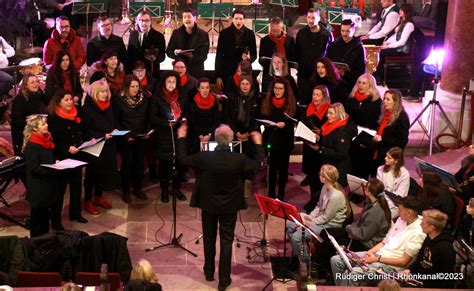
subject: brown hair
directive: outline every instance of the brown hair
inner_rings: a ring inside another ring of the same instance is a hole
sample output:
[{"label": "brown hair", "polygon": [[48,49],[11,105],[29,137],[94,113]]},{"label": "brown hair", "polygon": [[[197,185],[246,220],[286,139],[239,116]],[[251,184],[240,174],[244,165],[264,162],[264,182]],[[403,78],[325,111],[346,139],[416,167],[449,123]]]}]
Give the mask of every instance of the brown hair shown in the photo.
[{"label": "brown hair", "polygon": [[269,116],[272,110],[272,99],[274,95],[273,89],[275,84],[284,84],[284,96],[286,99],[286,104],[284,105],[285,111],[288,115],[293,116],[296,110],[296,100],[293,93],[290,83],[286,79],[281,77],[277,77],[271,84],[270,89],[264,99],[262,103],[261,113],[264,115]]},{"label": "brown hair", "polygon": [[375,197],[380,204],[384,213],[384,215],[389,226],[391,225],[391,214],[389,206],[384,194],[384,191],[385,187],[383,183],[383,182],[376,178],[371,178],[367,183],[367,190],[371,195]]},{"label": "brown hair", "polygon": [[[28,80],[33,77],[37,79],[39,78],[35,75],[31,73],[27,73],[23,78],[21,82],[20,89],[20,91],[26,100],[28,101],[29,97],[27,86]],[[40,88],[39,90],[41,90]]]},{"label": "brown hair", "polygon": [[140,79],[139,81],[138,77],[132,74],[130,74],[125,76],[123,84],[123,89],[122,89],[124,97],[125,96],[129,96],[129,89],[133,81],[136,81],[139,85],[140,90],[141,90]]},{"label": "brown hair", "polygon": [[[384,99],[386,94],[390,94],[391,95],[394,102],[394,106],[391,112],[390,119],[388,125],[390,125],[394,123],[398,118],[400,114],[404,109],[402,103],[402,95],[400,91],[395,89],[390,89],[385,92],[384,97]],[[385,112],[385,108],[383,105],[382,109],[382,113],[381,113],[379,122],[381,123],[383,119]]]},{"label": "brown hair", "polygon": [[327,87],[328,86],[322,85],[317,85],[313,88],[312,92],[314,92],[314,90],[320,90],[322,93],[324,101],[328,102],[330,103],[331,101],[329,91]]},{"label": "brown hair", "polygon": [[72,92],[68,90],[61,89],[57,91],[56,91],[51,100],[47,108],[48,113],[54,116],[56,108],[58,108],[61,101],[66,95],[70,94],[72,98],[73,97],[73,93]]},{"label": "brown hair", "polygon": [[442,191],[446,190],[446,186],[444,185],[442,180],[439,174],[432,170],[425,170],[422,174],[423,187],[421,188],[421,192],[419,197],[420,201],[426,204],[431,207]]},{"label": "brown hair", "polygon": [[316,60],[313,74],[311,77],[311,81],[314,82],[320,79],[319,75],[316,68],[317,68],[317,63],[322,63],[324,66],[326,70],[326,77],[330,82],[332,84],[336,85],[340,82],[341,78],[339,73],[335,66],[331,60],[325,57],[321,57]]},{"label": "brown hair", "polygon": [[408,3],[405,3],[400,6],[400,10],[403,10],[404,14],[404,18],[400,18],[399,25],[400,26],[399,31],[403,31],[404,28],[407,23],[412,22],[413,22],[413,14],[414,12],[413,5],[412,5]]},{"label": "brown hair", "polygon": [[[404,154],[403,149],[402,149],[398,147],[393,147],[387,151],[386,155],[390,155],[396,162],[394,169],[394,177],[399,177],[401,174],[401,167],[404,166]],[[385,172],[389,172],[390,170],[390,166],[384,165],[383,167],[383,171]]]},{"label": "brown hair", "polygon": [[288,61],[287,60],[285,55],[279,52],[275,52],[272,56],[270,61],[269,74],[270,76],[274,76],[275,72],[274,68],[273,67],[273,58],[275,58],[276,57],[281,59],[283,63],[282,77],[286,77],[289,73]]}]

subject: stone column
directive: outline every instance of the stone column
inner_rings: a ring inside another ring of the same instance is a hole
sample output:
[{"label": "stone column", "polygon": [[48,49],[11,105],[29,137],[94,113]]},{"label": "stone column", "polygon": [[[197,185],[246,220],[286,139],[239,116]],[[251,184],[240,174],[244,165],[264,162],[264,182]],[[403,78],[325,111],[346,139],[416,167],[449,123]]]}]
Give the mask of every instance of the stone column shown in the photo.
[{"label": "stone column", "polygon": [[[444,46],[445,54],[443,65],[441,83],[438,89],[437,98],[453,124],[457,128],[459,123],[462,92],[463,87],[469,88],[469,80],[474,77],[474,34],[471,32],[474,27],[474,18],[472,14],[472,2],[469,0],[450,0],[449,2]],[[468,94],[465,108],[462,134],[462,138],[470,140],[473,127],[473,117],[471,108],[471,94]],[[446,122],[437,109],[436,119],[437,129],[436,133],[450,133],[451,131],[446,128]],[[442,139],[447,143],[453,143],[454,139]]]}]

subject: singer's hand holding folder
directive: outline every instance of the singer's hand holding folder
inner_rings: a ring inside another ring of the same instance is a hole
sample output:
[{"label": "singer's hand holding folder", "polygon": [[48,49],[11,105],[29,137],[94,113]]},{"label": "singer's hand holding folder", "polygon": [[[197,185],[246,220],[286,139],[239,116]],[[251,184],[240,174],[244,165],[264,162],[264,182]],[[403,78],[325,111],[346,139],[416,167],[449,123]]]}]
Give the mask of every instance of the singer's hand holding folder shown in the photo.
[{"label": "singer's hand holding folder", "polygon": [[316,134],[303,123],[300,121],[297,126],[296,130],[295,131],[295,137],[299,137],[314,144],[316,144],[317,140],[316,139]]},{"label": "singer's hand holding folder", "polygon": [[353,139],[353,143],[367,148],[372,148],[374,147],[374,143],[373,139],[376,134],[376,131],[371,129],[359,126],[357,127],[358,131],[358,135]]}]

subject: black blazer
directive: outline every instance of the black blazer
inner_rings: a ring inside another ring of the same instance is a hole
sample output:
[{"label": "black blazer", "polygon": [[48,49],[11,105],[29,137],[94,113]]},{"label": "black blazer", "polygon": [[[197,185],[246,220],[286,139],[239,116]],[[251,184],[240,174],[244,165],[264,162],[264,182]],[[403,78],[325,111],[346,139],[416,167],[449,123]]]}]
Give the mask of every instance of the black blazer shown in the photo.
[{"label": "black blazer", "polygon": [[89,41],[87,45],[87,65],[91,67],[94,62],[99,61],[104,52],[108,50],[113,50],[118,53],[120,62],[124,65],[126,71],[130,73],[132,64],[129,63],[128,54],[124,43],[122,38],[116,35],[112,34],[108,39],[103,36],[99,34]]},{"label": "black blazer", "polygon": [[63,118],[55,114],[53,115],[49,115],[48,118],[49,131],[51,132],[52,137],[55,144],[54,152],[57,158],[57,159],[61,160],[69,158],[78,159],[78,154],[73,154],[75,155],[69,153],[69,147],[72,146],[78,147],[84,142],[82,130],[82,123],[77,123],[76,121]]},{"label": "black blazer", "polygon": [[177,161],[183,165],[192,167],[197,176],[190,204],[191,207],[197,207],[205,211],[216,213],[234,213],[247,207],[244,195],[244,179],[252,179],[264,157],[262,145],[256,147],[256,154],[253,160],[242,154],[231,152],[227,149],[218,149],[215,151],[200,152],[191,156],[187,156],[186,147],[186,139],[180,137],[177,141]]},{"label": "black blazer", "polygon": [[238,131],[242,134],[250,132],[254,130],[258,130],[258,125],[255,119],[260,115],[259,112],[257,96],[254,95],[250,97],[245,101],[248,105],[250,117],[249,124],[245,124],[238,120],[239,104],[239,94],[231,94],[228,100],[223,104],[222,115],[222,119],[223,123],[227,124],[231,127],[235,135]]},{"label": "black blazer", "polygon": [[[195,23],[192,34],[188,34],[184,25],[173,31],[166,52],[167,56],[173,59],[183,59],[187,65],[187,70],[190,75],[199,78],[204,77],[204,63],[207,58],[209,50],[209,35],[203,30],[197,27],[197,23]],[[174,49],[179,49],[183,50],[190,49],[194,49],[192,58],[189,58],[183,55],[178,56],[174,54]]]},{"label": "black blazer", "polygon": [[146,37],[144,37],[142,45],[140,45],[139,38],[139,32],[135,30],[130,33],[128,48],[129,63],[134,64],[138,60],[142,60],[145,64],[148,72],[151,72],[151,62],[145,58],[145,50],[151,50],[158,49],[158,54],[156,59],[154,63],[154,72],[153,76],[158,78],[160,69],[160,63],[165,60],[165,52],[166,48],[164,35],[159,32],[151,28]]},{"label": "black blazer", "polygon": [[130,130],[130,132],[125,136],[133,138],[138,134],[145,134],[149,127],[148,125],[149,115],[149,104],[150,98],[143,96],[143,100],[141,104],[134,108],[133,108],[125,101],[123,96],[117,96],[115,102],[114,108],[117,128],[121,130]]}]

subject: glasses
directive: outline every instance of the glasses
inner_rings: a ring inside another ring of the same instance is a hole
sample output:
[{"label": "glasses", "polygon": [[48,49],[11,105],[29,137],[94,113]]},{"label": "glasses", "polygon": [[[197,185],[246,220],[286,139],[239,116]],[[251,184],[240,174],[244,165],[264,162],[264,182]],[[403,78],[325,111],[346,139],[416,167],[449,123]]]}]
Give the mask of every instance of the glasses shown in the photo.
[{"label": "glasses", "polygon": [[66,26],[59,26],[60,29],[68,29],[71,27],[68,25],[64,25]]}]

